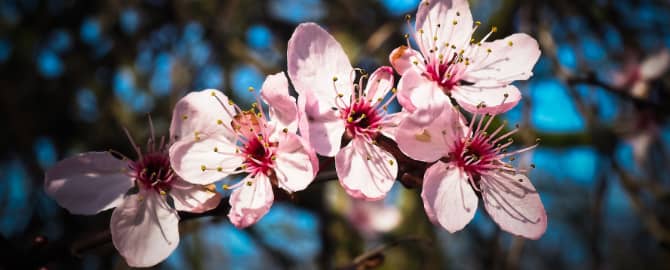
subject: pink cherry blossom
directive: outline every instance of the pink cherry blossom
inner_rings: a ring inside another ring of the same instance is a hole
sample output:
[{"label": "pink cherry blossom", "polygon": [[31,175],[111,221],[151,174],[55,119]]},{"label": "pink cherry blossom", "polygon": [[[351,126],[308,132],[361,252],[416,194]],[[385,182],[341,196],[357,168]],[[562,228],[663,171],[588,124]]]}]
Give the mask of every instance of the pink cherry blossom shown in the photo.
[{"label": "pink cherry blossom", "polygon": [[292,192],[303,190],[311,183],[318,170],[318,161],[314,152],[307,142],[296,134],[298,113],[295,101],[288,93],[288,82],[283,72],[267,77],[262,87],[260,96],[269,106],[268,116],[263,110],[261,100],[254,104],[251,110],[243,111],[218,90],[206,90],[188,94],[176,104],[170,130],[180,139],[170,149],[170,156],[175,172],[189,182],[197,184],[211,184],[233,174],[246,173],[246,177],[238,183],[224,188],[233,189],[230,199],[231,209],[228,215],[231,222],[237,227],[242,228],[254,224],[268,212],[274,200],[273,186]]},{"label": "pink cherry blossom", "polygon": [[533,239],[539,238],[546,231],[547,219],[543,205],[537,192],[532,184],[524,174],[526,170],[515,168],[505,160],[535,147],[536,145],[506,153],[506,148],[512,144],[510,137],[517,129],[501,134],[505,125],[498,126],[492,133],[487,131],[494,117],[487,115],[474,115],[468,127],[458,111],[452,107],[445,106],[436,120],[425,127],[419,126],[410,118],[403,120],[398,127],[396,137],[400,149],[409,156],[415,159],[435,163],[428,168],[424,174],[422,196],[425,210],[430,219],[452,233],[461,230],[474,217],[479,199],[477,194],[481,195],[486,210],[491,218],[504,230],[513,234]]},{"label": "pink cherry blossom", "polygon": [[647,98],[649,94],[650,82],[661,77],[666,72],[670,66],[670,53],[667,49],[663,49],[658,52],[645,58],[642,62],[634,58],[627,63],[622,70],[613,73],[613,83],[615,87],[628,91],[635,97],[640,98]]},{"label": "pink cherry blossom", "polygon": [[[525,34],[514,34],[503,39],[487,42],[488,38],[498,30],[494,27],[482,40],[476,41],[471,37],[482,23],[473,21],[467,0],[425,0],[420,3],[416,16],[415,33],[411,34],[419,47],[419,51],[412,49],[408,40],[407,45],[396,48],[389,56],[391,64],[402,77],[398,84],[398,100],[403,107],[411,112],[418,111],[414,116],[416,121],[424,124],[430,122],[442,112],[441,107],[450,105],[450,97],[457,101],[460,106],[471,112],[504,112],[515,106],[521,98],[519,90],[511,83],[517,80],[525,80],[532,76],[532,70],[540,55],[539,47],[535,39]],[[481,104],[486,104],[486,108],[476,108]]]},{"label": "pink cherry blossom", "polygon": [[346,212],[346,217],[349,221],[361,234],[364,238],[371,239],[376,237],[381,233],[389,232],[399,225],[402,219],[400,210],[397,206],[388,204],[383,201],[377,201],[351,200],[349,209]]},{"label": "pink cherry blossom", "polygon": [[[371,200],[381,200],[392,187],[398,171],[396,159],[390,153],[378,146],[376,141],[381,134],[391,137],[397,115],[387,113],[387,106],[395,97],[392,69],[386,66],[379,68],[371,74],[365,87],[363,77],[355,84],[355,72],[339,43],[323,29],[314,23],[303,23],[297,27],[288,43],[288,73],[299,95],[300,118],[301,134],[308,139],[319,155],[335,157],[337,175],[341,184],[348,194],[356,198]],[[343,134],[349,143],[340,150]],[[391,92],[390,98],[385,98]]]},{"label": "pink cherry blossom", "polygon": [[163,143],[154,148],[155,141],[152,136],[144,153],[133,143],[138,155],[138,160],[133,160],[108,152],[87,152],[61,161],[45,173],[45,189],[47,194],[53,198],[62,206],[74,214],[92,215],[116,207],[112,214],[110,225],[113,244],[131,267],[147,267],[155,265],[167,258],[179,244],[178,222],[179,218],[177,211],[203,212],[216,207],[221,199],[220,195],[215,191],[213,186],[206,186],[187,183],[174,173],[171,167],[167,150]]}]

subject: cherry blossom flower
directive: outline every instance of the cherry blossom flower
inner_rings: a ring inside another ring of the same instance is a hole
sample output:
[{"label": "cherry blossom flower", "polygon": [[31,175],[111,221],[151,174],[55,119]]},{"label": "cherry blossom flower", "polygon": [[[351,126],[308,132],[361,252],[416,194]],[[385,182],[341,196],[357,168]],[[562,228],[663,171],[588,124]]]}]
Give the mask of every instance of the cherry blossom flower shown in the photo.
[{"label": "cherry blossom flower", "polygon": [[[301,134],[307,138],[318,154],[335,158],[337,175],[341,184],[349,195],[359,199],[374,200],[382,199],[392,187],[398,171],[397,162],[393,155],[377,145],[377,138],[382,135],[392,138],[392,132],[399,115],[387,113],[387,106],[395,97],[392,69],[386,66],[379,68],[371,74],[364,88],[365,75],[355,84],[355,71],[339,43],[323,29],[314,23],[303,23],[297,27],[288,44],[288,73],[299,95],[300,126]],[[344,148],[340,149],[343,136],[348,143]],[[392,91],[391,97],[386,97]]]},{"label": "cherry blossom flower", "polygon": [[628,60],[628,62],[621,71],[615,72],[613,75],[613,83],[615,87],[629,91],[632,96],[639,98],[647,98],[649,94],[649,85],[650,81],[660,78],[668,69],[670,66],[670,53],[666,48],[654,54],[649,56],[640,63],[636,60]]},{"label": "cherry blossom flower", "polygon": [[445,106],[437,119],[425,128],[408,118],[399,124],[396,136],[401,151],[415,159],[435,163],[428,168],[424,174],[422,196],[425,210],[430,219],[452,233],[461,230],[474,217],[478,202],[478,194],[480,194],[486,210],[492,219],[504,230],[513,234],[533,239],[539,238],[546,231],[547,219],[543,205],[537,192],[525,174],[526,170],[515,168],[505,160],[535,147],[536,145],[509,152],[505,150],[513,143],[509,137],[518,130],[515,129],[500,135],[505,125],[500,126],[490,133],[486,131],[493,120],[493,116],[475,114],[469,125],[465,125],[460,113],[453,107]]},{"label": "cherry blossom flower", "polygon": [[[411,112],[418,111],[414,116],[416,122],[429,123],[442,112],[441,107],[450,105],[450,96],[463,108],[471,112],[504,112],[515,106],[521,98],[519,90],[511,83],[517,80],[525,80],[532,76],[532,70],[540,55],[539,47],[535,39],[525,34],[514,34],[500,40],[488,42],[488,38],[498,30],[495,26],[480,42],[471,37],[482,23],[473,21],[467,0],[425,0],[420,3],[416,16],[415,31],[412,36],[419,47],[419,52],[411,48],[408,35],[407,45],[396,48],[389,56],[390,62],[398,73],[402,76],[398,84],[398,100],[403,107]],[[486,108],[476,109],[479,104],[486,104]]]},{"label": "cherry blossom flower", "polygon": [[93,215],[105,210],[115,208],[112,214],[110,225],[113,244],[131,267],[147,267],[155,265],[167,258],[179,244],[179,233],[178,229],[179,217],[177,211],[203,212],[216,207],[221,199],[213,186],[199,185],[186,182],[174,173],[171,167],[167,149],[163,140],[156,146],[153,134],[144,152],[131,140],[139,158],[131,160],[116,152],[87,152],[61,161],[47,171],[45,177],[45,189],[47,194],[53,198],[62,206],[74,214]]},{"label": "cherry blossom flower", "polygon": [[305,189],[315,176],[318,170],[318,161],[314,152],[306,141],[297,135],[297,108],[294,98],[288,94],[288,82],[283,72],[267,77],[262,87],[260,96],[269,106],[268,115],[264,112],[260,98],[251,110],[243,111],[223,94],[217,90],[206,90],[189,94],[176,103],[171,129],[172,133],[178,141],[170,147],[170,156],[175,172],[189,182],[197,184],[211,184],[233,174],[246,173],[246,177],[238,183],[230,186],[224,185],[225,189],[233,189],[230,199],[231,209],[228,215],[230,220],[236,227],[241,228],[254,224],[268,212],[274,200],[273,186],[292,192]]}]

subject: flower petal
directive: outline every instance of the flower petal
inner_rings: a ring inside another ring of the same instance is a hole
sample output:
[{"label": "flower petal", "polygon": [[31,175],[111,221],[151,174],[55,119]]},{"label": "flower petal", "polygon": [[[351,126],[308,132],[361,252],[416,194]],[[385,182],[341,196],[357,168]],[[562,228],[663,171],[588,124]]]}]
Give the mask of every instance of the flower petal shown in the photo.
[{"label": "flower petal", "polygon": [[435,48],[441,49],[448,48],[443,44],[447,43],[456,47],[455,51],[463,49],[469,45],[473,30],[473,21],[467,0],[423,0],[419,6],[416,16],[415,28],[417,33],[418,43],[424,56],[435,55],[429,52]]},{"label": "flower petal", "polygon": [[476,212],[478,200],[477,196],[468,182],[466,173],[455,167],[440,161],[428,168],[424,176],[424,181],[421,196],[423,200],[425,210],[429,216],[434,216],[438,223],[448,231],[453,233],[462,229],[471,221]]},{"label": "flower petal", "polygon": [[338,42],[327,32],[315,23],[302,23],[295,30],[288,43],[287,56],[288,74],[292,81],[296,91],[300,95],[306,95],[307,100],[307,104],[316,104],[319,114],[325,113],[335,106],[335,97],[341,92],[347,100],[351,94],[353,69],[347,56]]},{"label": "flower petal", "polygon": [[216,89],[209,89],[201,91],[192,92],[181,99],[175,104],[170,129],[171,139],[179,140],[186,138],[193,139],[196,137],[205,137],[212,134],[216,134],[230,141],[234,141],[235,137],[233,130],[230,127],[235,110],[229,103],[228,97]]},{"label": "flower petal", "polygon": [[259,174],[254,177],[250,176],[241,181],[246,181],[241,186],[233,191],[230,198],[230,202],[231,208],[228,216],[232,224],[239,228],[245,228],[255,223],[263,217],[269,210],[273,202],[274,196],[269,178],[263,174]]},{"label": "flower petal", "polygon": [[275,129],[275,133],[281,132],[285,127],[290,132],[294,133],[297,132],[298,124],[298,111],[295,98],[289,95],[288,82],[284,73],[279,73],[268,76],[263,84],[261,92],[261,96],[268,105],[269,109],[269,115],[272,122],[276,124]]},{"label": "flower petal", "polygon": [[[476,85],[468,86],[457,86],[452,92],[452,96],[458,103],[462,107],[469,112],[488,113],[496,115],[507,111],[516,106],[521,99],[521,94],[517,87],[510,84],[511,85],[493,86],[480,86]],[[486,105],[480,107],[480,104]]]},{"label": "flower petal", "polygon": [[[313,180],[315,175],[315,171],[318,170],[318,161],[314,153],[310,148],[308,144],[295,134],[287,133],[282,136],[276,152],[275,171],[278,182],[278,186],[290,192],[300,191],[306,188]],[[317,163],[315,164],[312,162],[314,159]]]},{"label": "flower petal", "polygon": [[667,49],[663,49],[663,50],[649,57],[642,62],[640,66],[640,76],[645,80],[650,80],[658,78],[665,73],[670,65],[670,53]]},{"label": "flower petal", "polygon": [[388,93],[393,87],[394,83],[393,69],[388,66],[382,66],[375,70],[369,78],[367,82],[365,93],[367,99],[371,101],[372,105],[381,102],[382,102]]},{"label": "flower petal", "polygon": [[403,45],[393,50],[389,56],[389,61],[399,75],[403,75],[406,71],[413,68],[417,68],[421,70],[425,69],[424,64],[424,60],[420,52],[417,51],[404,45]]},{"label": "flower petal", "polygon": [[213,186],[207,186],[191,184],[180,179],[177,179],[171,190],[169,191],[169,195],[173,197],[176,210],[197,213],[201,213],[217,207],[222,197],[215,189]]},{"label": "flower petal", "polygon": [[537,239],[545,233],[547,225],[547,216],[539,195],[532,184],[526,176],[521,174],[513,175],[502,173],[495,175],[483,176],[481,181],[482,197],[486,210],[494,221],[504,230],[513,234],[532,239]]},{"label": "flower petal", "polygon": [[169,151],[171,160],[171,164],[176,173],[187,182],[194,184],[206,185],[217,181],[227,176],[235,173],[236,169],[242,165],[244,158],[236,152],[237,147],[224,137],[213,134],[205,139],[201,138],[197,140],[190,139],[182,139],[171,146]]},{"label": "flower petal", "polygon": [[74,214],[92,215],[117,206],[122,202],[124,194],[133,186],[133,180],[123,171],[128,169],[128,162],[116,158],[107,152],[87,152],[61,161],[51,168],[45,174],[45,190],[48,195],[56,200],[58,204],[67,209]]},{"label": "flower petal", "polygon": [[398,83],[398,102],[408,111],[414,113],[414,120],[422,124],[426,124],[432,121],[439,116],[444,106],[450,106],[449,100],[437,83],[429,80],[420,74],[416,70],[410,69],[403,75]]},{"label": "flower petal", "polygon": [[359,138],[354,138],[351,142],[338,153],[335,158],[336,164],[336,170],[340,183],[349,195],[355,198],[373,201],[383,199],[393,186],[398,172],[398,166],[395,158],[389,153],[376,145],[370,144]]},{"label": "flower petal", "polygon": [[447,143],[453,141],[452,136],[453,136],[451,127],[458,123],[456,112],[452,107],[444,110],[441,115],[428,125],[420,124],[413,120],[412,116],[409,116],[401,122],[396,131],[396,141],[400,150],[407,156],[419,161],[428,162],[433,162],[448,155],[449,147]]},{"label": "flower petal", "polygon": [[537,62],[541,54],[537,41],[533,38],[526,34],[521,33],[517,33],[500,40],[482,43],[482,46],[473,45],[472,50],[475,50],[475,54],[471,56],[471,62],[462,79],[469,82],[476,83],[480,81],[494,81],[501,85],[508,84],[516,80],[525,80],[531,77],[533,68]]},{"label": "flower petal", "polygon": [[164,260],[172,253],[179,243],[179,236],[178,227],[179,217],[176,211],[170,208],[165,201],[159,194],[150,191],[128,196],[124,201],[112,214],[110,225],[113,244],[126,261],[130,267],[149,267],[157,264]]},{"label": "flower petal", "polygon": [[345,124],[334,112],[330,112],[308,120],[307,122],[310,144],[319,155],[333,157],[340,149],[342,136],[345,130]]}]

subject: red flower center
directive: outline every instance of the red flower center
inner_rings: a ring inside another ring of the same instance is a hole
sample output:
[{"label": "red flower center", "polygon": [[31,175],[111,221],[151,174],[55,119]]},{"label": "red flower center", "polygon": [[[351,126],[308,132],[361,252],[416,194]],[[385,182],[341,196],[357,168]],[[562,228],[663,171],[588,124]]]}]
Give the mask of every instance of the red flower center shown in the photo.
[{"label": "red flower center", "polygon": [[139,186],[148,189],[153,189],[158,192],[168,192],[171,188],[175,175],[170,165],[169,155],[164,152],[152,152],[144,155],[140,160],[130,163],[129,167],[133,170]]},{"label": "red flower center", "polygon": [[342,117],[346,120],[345,125],[347,133],[350,137],[365,136],[369,137],[371,140],[375,138],[382,123],[382,116],[372,104],[367,100],[363,98],[360,98],[350,106],[342,110]]},{"label": "red flower center", "polygon": [[437,82],[443,89],[447,94],[455,86],[459,84],[462,74],[463,67],[457,61],[458,57],[455,54],[451,61],[446,62],[442,61],[435,60],[429,63],[426,67],[426,72],[423,74],[431,80]]}]

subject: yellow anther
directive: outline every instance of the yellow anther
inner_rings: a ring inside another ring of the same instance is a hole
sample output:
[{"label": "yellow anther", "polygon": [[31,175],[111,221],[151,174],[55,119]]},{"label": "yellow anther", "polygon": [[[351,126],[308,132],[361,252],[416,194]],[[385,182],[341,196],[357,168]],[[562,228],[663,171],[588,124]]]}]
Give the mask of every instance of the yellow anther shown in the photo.
[{"label": "yellow anther", "polygon": [[215,91],[211,91],[211,96],[216,96],[216,92]]},{"label": "yellow anther", "polygon": [[456,14],[458,16],[460,16],[460,12],[457,11]]},{"label": "yellow anther", "polygon": [[234,106],[234,102],[233,101],[229,99],[228,102],[228,104],[232,106],[233,104]]},{"label": "yellow anther", "polygon": [[159,190],[160,195],[165,196],[167,193],[163,190]]},{"label": "yellow anther", "polygon": [[203,189],[209,192],[213,192],[212,193],[216,192],[216,186],[213,184],[208,184],[210,185],[206,185],[202,188],[205,188]]},{"label": "yellow anther", "polygon": [[458,24],[457,20],[455,20],[452,22],[453,25],[457,25]]},{"label": "yellow anther", "polygon": [[220,167],[217,167],[217,171],[220,172],[222,172],[223,168],[222,170],[222,167],[218,166]]},{"label": "yellow anther", "polygon": [[218,147],[214,147],[213,151],[214,149],[214,152],[218,152]]},{"label": "yellow anther", "polygon": [[497,32],[498,30],[497,26],[492,26],[491,31],[493,33]]},{"label": "yellow anther", "polygon": [[424,30],[423,29],[419,29],[419,33],[422,34],[424,33]]},{"label": "yellow anther", "polygon": [[406,14],[404,18],[406,19],[404,20],[410,20],[411,19],[411,15],[410,14]]},{"label": "yellow anther", "polygon": [[217,119],[217,124],[220,125],[224,124],[223,123],[223,121],[219,119],[218,121]]},{"label": "yellow anther", "polygon": [[369,155],[367,155],[366,158],[366,160],[369,160],[367,161],[371,160],[371,156]]},{"label": "yellow anther", "polygon": [[347,122],[351,123],[352,121],[353,123],[353,117],[349,116],[347,119]]},{"label": "yellow anther", "polygon": [[391,91],[394,95],[397,91],[397,87],[396,89],[395,87],[391,89]]},{"label": "yellow anther", "polygon": [[187,115],[183,115],[182,118],[183,120],[187,120],[188,118],[188,116]]},{"label": "yellow anther", "polygon": [[492,49],[488,48],[487,49],[487,53],[491,53],[492,51]]},{"label": "yellow anther", "polygon": [[511,41],[509,41],[508,44],[511,48],[513,46],[513,42]]},{"label": "yellow anther", "polygon": [[253,182],[249,181],[247,181],[246,184],[248,186],[252,186],[253,184]]},{"label": "yellow anther", "polygon": [[475,23],[477,26],[481,25],[481,21],[475,21]]},{"label": "yellow anther", "polygon": [[288,128],[283,128],[282,131],[283,133],[287,133],[288,132]]},{"label": "yellow anther", "polygon": [[230,188],[230,186],[226,184],[223,184],[222,187],[224,190],[229,190]]},{"label": "yellow anther", "polygon": [[203,172],[207,169],[205,165],[201,165],[201,169]]},{"label": "yellow anther", "polygon": [[250,87],[252,86],[248,87],[248,91],[251,92],[255,91],[254,90],[254,87]]},{"label": "yellow anther", "polygon": [[392,160],[388,160],[389,163],[392,167],[394,165],[394,161]]},{"label": "yellow anther", "polygon": [[403,35],[405,39],[409,39],[410,35],[409,37],[409,34],[405,34]]},{"label": "yellow anther", "polygon": [[344,96],[343,93],[338,93],[337,96],[341,98]]},{"label": "yellow anther", "polygon": [[273,155],[272,157],[271,155],[271,160],[273,161],[277,159],[277,157]]},{"label": "yellow anther", "polygon": [[339,77],[335,76],[332,78],[333,82],[335,82],[339,79],[337,78]]},{"label": "yellow anther", "polygon": [[436,37],[435,35],[433,38],[434,41],[437,41],[438,39],[437,35]]}]

